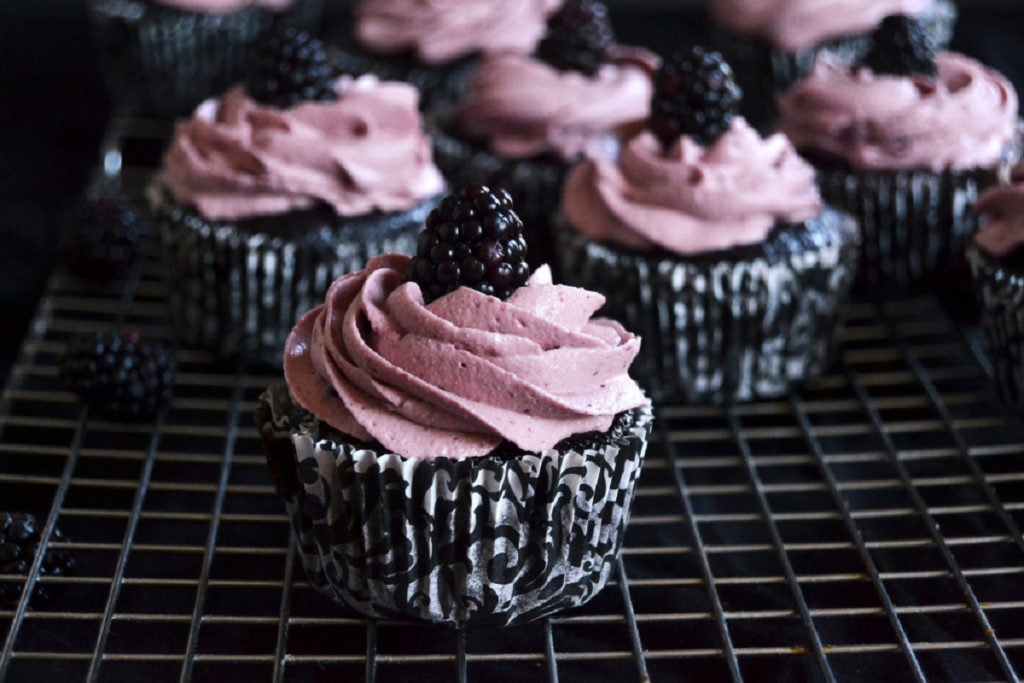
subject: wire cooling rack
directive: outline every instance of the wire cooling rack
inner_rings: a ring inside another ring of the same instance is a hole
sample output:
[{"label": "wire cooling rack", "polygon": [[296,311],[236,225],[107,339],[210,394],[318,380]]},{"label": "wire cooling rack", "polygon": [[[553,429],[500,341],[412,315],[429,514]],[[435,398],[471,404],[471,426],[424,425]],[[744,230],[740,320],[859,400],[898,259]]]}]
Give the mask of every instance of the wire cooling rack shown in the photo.
[{"label": "wire cooling rack", "polygon": [[[179,368],[173,403],[153,424],[131,425],[90,416],[61,385],[56,366],[71,334],[107,327],[130,327],[156,339],[173,340],[160,270],[149,257],[124,282],[106,285],[84,282],[59,269],[52,277],[0,403],[0,509],[28,510],[44,521],[44,544],[69,550],[77,560],[77,573],[64,577],[0,575],[0,581],[56,593],[48,603],[0,611],[0,680],[9,681],[406,681],[1017,681],[1024,671],[1024,427],[994,396],[987,363],[975,336],[952,321],[933,297],[850,305],[839,361],[828,376],[785,400],[726,408],[661,405],[616,577],[591,604],[538,623],[501,630],[469,630],[369,620],[327,602],[306,583],[290,540],[289,524],[265,467],[253,416],[258,394],[279,376],[179,349]],[[106,155],[107,171],[121,173],[121,156]],[[67,538],[49,541],[55,525]]]}]

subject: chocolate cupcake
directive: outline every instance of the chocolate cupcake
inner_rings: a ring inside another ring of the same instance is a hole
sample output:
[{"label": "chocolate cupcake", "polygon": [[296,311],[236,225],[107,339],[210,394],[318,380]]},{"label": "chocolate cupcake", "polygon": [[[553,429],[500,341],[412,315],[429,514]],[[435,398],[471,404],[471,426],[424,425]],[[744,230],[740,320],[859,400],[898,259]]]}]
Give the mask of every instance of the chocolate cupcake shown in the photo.
[{"label": "chocolate cupcake", "polygon": [[338,603],[374,617],[419,619],[451,625],[524,623],[585,602],[599,592],[613,572],[652,423],[648,401],[627,372],[641,341],[615,322],[591,317],[604,301],[598,294],[553,284],[547,267],[530,274],[521,249],[521,224],[505,192],[470,186],[444,201],[430,217],[416,258],[389,254],[334,282],[323,304],[300,318],[284,349],[284,384],[271,387],[262,397],[256,418],[271,468],[292,519],[307,576],[315,587]]},{"label": "chocolate cupcake", "polygon": [[[445,183],[432,160],[430,142],[423,130],[416,89],[405,83],[382,83],[373,76],[319,83],[298,83],[298,93],[256,81],[230,90],[221,99],[204,102],[191,119],[180,122],[152,192],[170,290],[174,323],[185,344],[280,365],[280,350],[298,315],[317,303],[335,277],[361,267],[381,249],[412,253],[421,223],[439,199]],[[253,93],[276,103],[265,104],[252,98]],[[302,101],[311,94],[327,101]]]},{"label": "chocolate cupcake", "polygon": [[963,253],[978,225],[971,207],[979,191],[996,183],[1020,154],[1017,94],[1007,79],[966,56],[945,52],[935,54],[923,43],[914,22],[903,17],[889,17],[876,35],[875,45],[862,61],[851,65],[824,58],[818,61],[808,76],[779,98],[780,128],[816,166],[824,199],[852,214],[859,220],[863,235],[862,278],[870,288],[887,282],[903,289],[936,273],[947,273],[963,264]]},{"label": "chocolate cupcake", "polygon": [[841,310],[854,277],[858,250],[856,221],[823,205],[815,183],[814,170],[781,134],[764,139],[735,113],[740,94],[721,55],[696,48],[665,63],[656,78],[650,129],[626,141],[617,160],[590,159],[574,167],[567,178],[556,228],[565,281],[607,294],[606,313],[639,331],[645,342],[634,374],[656,401],[726,402],[775,397],[825,371],[832,357],[841,323]]}]

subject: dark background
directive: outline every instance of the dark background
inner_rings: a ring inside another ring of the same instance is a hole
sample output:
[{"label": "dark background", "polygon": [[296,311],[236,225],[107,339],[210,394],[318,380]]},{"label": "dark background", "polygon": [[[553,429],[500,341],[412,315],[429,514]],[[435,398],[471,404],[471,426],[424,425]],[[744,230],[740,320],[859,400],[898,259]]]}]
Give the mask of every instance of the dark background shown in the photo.
[{"label": "dark background", "polygon": [[[84,0],[0,0],[0,331],[0,384],[4,381],[46,279],[56,260],[56,219],[84,187],[98,160],[98,149],[112,106],[98,67]],[[1006,0],[999,2],[963,2],[952,48],[976,57],[1011,77],[1019,92],[1024,92],[1024,1]],[[609,2],[617,34],[622,42],[647,45],[661,52],[701,40],[706,34],[701,2],[624,0]],[[335,27],[345,20],[347,2],[328,0],[325,28]]]}]

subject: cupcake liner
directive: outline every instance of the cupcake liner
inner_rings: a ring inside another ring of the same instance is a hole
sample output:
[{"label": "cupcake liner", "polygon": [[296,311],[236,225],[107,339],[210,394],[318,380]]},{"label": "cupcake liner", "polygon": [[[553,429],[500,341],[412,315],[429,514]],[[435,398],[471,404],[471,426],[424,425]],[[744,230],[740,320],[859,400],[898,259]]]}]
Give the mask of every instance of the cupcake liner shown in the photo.
[{"label": "cupcake liner", "polygon": [[967,258],[971,268],[976,292],[981,308],[981,324],[986,334],[996,385],[1003,400],[1019,412],[1024,414],[1024,275],[1006,268],[996,259],[972,244],[967,251]]},{"label": "cupcake liner", "polygon": [[202,100],[220,93],[247,76],[253,66],[263,39],[282,22],[314,30],[319,25],[323,0],[299,0],[289,9],[279,13],[256,7],[247,7],[225,14],[208,14],[186,11],[138,0],[89,0],[89,8],[108,79],[116,99],[124,106],[137,109],[138,114],[163,118],[172,118],[189,114]]},{"label": "cupcake liner", "polygon": [[193,210],[166,200],[159,202],[156,210],[164,265],[169,284],[169,298],[173,323],[184,344],[277,367],[281,365],[285,339],[300,316],[322,302],[330,283],[341,275],[363,268],[370,258],[381,253],[415,253],[419,230],[440,198],[430,199],[405,212],[341,218],[325,208],[233,223],[207,221]]},{"label": "cupcake liner", "polygon": [[[826,53],[844,62],[854,62],[870,48],[870,33],[843,37],[797,52],[787,52],[774,48],[762,40],[733,33],[721,27],[714,27],[712,34],[712,43],[732,67],[736,79],[744,94],[741,112],[748,121],[762,132],[766,132],[772,127],[777,116],[775,95],[786,90],[808,72],[819,54]],[[921,16],[925,32],[936,49],[944,49],[950,44],[958,13],[956,5],[950,0],[935,0],[931,8]]]},{"label": "cupcake liner", "polygon": [[536,454],[490,455],[458,461],[409,459],[358,444],[335,432],[327,434],[311,416],[292,407],[286,385],[275,385],[263,395],[256,415],[271,467],[290,514],[307,578],[316,588],[335,601],[368,616],[423,620],[455,626],[470,624],[501,626],[524,623],[586,602],[602,589],[612,572],[621,545],[653,420],[651,409],[645,406],[619,415],[611,432],[596,436],[591,447],[558,447]]},{"label": "cupcake liner", "polygon": [[565,282],[602,292],[607,300],[602,312],[642,336],[641,351],[630,372],[654,399],[665,401],[719,402],[771,398],[784,394],[791,386],[821,374],[832,360],[841,324],[841,310],[855,277],[859,242],[856,222],[845,214],[826,208],[819,217],[801,224],[778,226],[764,243],[687,257],[662,253],[650,254],[621,251],[585,238],[561,220],[555,222]]}]

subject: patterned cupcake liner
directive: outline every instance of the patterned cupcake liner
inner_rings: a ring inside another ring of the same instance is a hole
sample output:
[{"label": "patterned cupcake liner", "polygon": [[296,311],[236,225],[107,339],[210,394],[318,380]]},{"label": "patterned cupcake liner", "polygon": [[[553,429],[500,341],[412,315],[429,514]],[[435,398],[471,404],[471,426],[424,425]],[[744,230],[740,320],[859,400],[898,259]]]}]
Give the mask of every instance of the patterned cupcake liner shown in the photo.
[{"label": "patterned cupcake liner", "polygon": [[230,13],[217,15],[185,11],[140,0],[89,0],[89,7],[109,82],[117,100],[122,106],[138,109],[137,114],[162,118],[171,118],[187,115],[204,99],[221,93],[250,72],[263,39],[282,22],[316,30],[321,17],[323,0],[298,0],[290,9],[277,13],[258,7],[246,7]]},{"label": "patterned cupcake liner", "polygon": [[289,512],[308,579],[317,589],[338,603],[372,617],[415,619],[461,627],[466,624],[500,626],[524,623],[585,603],[601,590],[612,573],[624,534],[653,419],[649,406],[621,414],[610,432],[596,436],[591,446],[502,456],[491,455],[459,461],[408,459],[347,441],[341,434],[326,435],[313,417],[292,407],[285,385],[275,385],[262,395],[256,418],[270,464]]},{"label": "patterned cupcake liner", "polygon": [[981,323],[986,335],[996,383],[1003,400],[1019,412],[1024,414],[1024,274],[1007,268],[973,244],[967,249],[967,258],[971,268],[976,292],[981,308]]},{"label": "patterned cupcake liner", "polygon": [[[741,110],[744,117],[763,133],[771,129],[777,116],[775,96],[784,91],[807,74],[818,54],[827,53],[842,61],[851,62],[863,55],[870,47],[870,34],[844,37],[799,52],[785,52],[774,48],[765,42],[733,33],[716,26],[712,34],[712,43],[732,67],[736,79],[744,94]],[[950,0],[934,0],[932,7],[921,17],[927,34],[936,48],[943,49],[950,43],[958,14],[957,6]]]},{"label": "patterned cupcake liner", "polygon": [[654,399],[664,401],[723,402],[778,397],[791,387],[826,371],[833,356],[841,324],[840,314],[856,274],[859,240],[856,222],[847,215],[826,208],[819,217],[802,224],[778,226],[765,243],[688,257],[620,251],[587,239],[561,220],[555,221],[565,282],[602,292],[607,299],[603,312],[640,335],[644,341],[631,372]]},{"label": "patterned cupcake liner", "polygon": [[414,254],[419,233],[426,218],[440,197],[426,201],[405,212],[341,218],[323,209],[234,223],[207,221],[192,209],[165,200],[158,203],[156,210],[164,269],[170,285],[169,294],[172,319],[183,344],[276,367],[281,366],[284,343],[298,317],[322,302],[330,283],[341,275],[363,268],[372,257],[387,252]]}]

